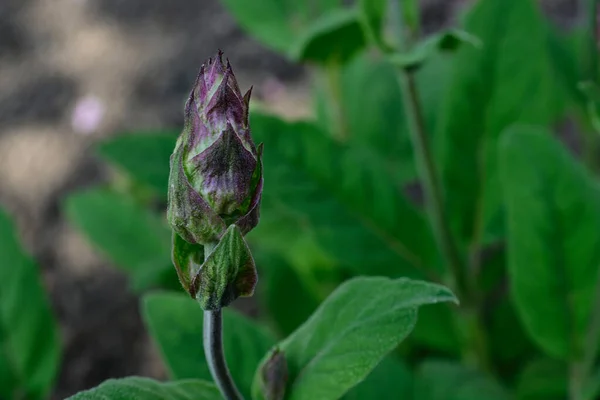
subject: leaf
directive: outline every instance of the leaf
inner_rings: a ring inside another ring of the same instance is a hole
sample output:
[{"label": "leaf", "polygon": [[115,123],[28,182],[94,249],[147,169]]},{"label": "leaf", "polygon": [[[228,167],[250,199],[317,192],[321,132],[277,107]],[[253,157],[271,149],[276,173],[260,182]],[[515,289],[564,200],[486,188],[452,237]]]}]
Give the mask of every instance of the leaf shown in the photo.
[{"label": "leaf", "polygon": [[537,359],[528,363],[523,370],[519,378],[516,389],[517,399],[524,400],[560,400],[568,398],[568,384],[567,379],[568,373],[566,363],[549,359]]},{"label": "leaf", "polygon": [[37,265],[24,251],[18,240],[13,223],[5,212],[0,209],[0,381],[0,397],[9,399],[17,395],[33,399],[44,399],[52,386],[59,368],[61,347],[58,327],[53,315],[50,304],[41,281]]},{"label": "leaf", "polygon": [[425,361],[418,369],[415,386],[414,399],[423,400],[480,400],[484,398],[487,400],[499,400],[510,399],[509,395],[499,384],[474,370],[469,369],[461,365],[446,361]]},{"label": "leaf", "polygon": [[426,346],[430,349],[433,349],[456,355],[460,352],[461,344],[454,325],[454,312],[448,304],[436,304],[429,307],[423,308],[419,313],[419,317],[416,325],[412,333],[411,338],[415,343]]},{"label": "leaf", "polygon": [[134,399],[145,400],[214,400],[220,398],[220,394],[216,386],[206,381],[194,380],[186,380],[175,382],[162,383],[148,378],[136,377],[129,377],[120,379],[111,379],[106,381],[95,388],[81,392],[68,398],[68,400],[130,400]]},{"label": "leaf", "polygon": [[565,149],[544,130],[527,127],[515,127],[508,131],[502,141],[499,152],[500,169],[507,212],[508,245],[509,253],[508,261],[512,295],[520,317],[527,331],[537,344],[553,357],[577,359],[583,351],[600,268],[600,192],[592,177],[569,155]]},{"label": "leaf", "polygon": [[260,283],[258,287],[261,303],[282,333],[288,335],[304,322],[312,314],[319,304],[319,299],[314,291],[285,259],[276,254],[267,254],[262,257],[256,257],[257,265],[261,267]]},{"label": "leaf", "polygon": [[174,149],[177,138],[177,134],[145,133],[144,134],[126,135],[119,136],[100,143],[97,148],[97,152],[103,159],[127,172],[133,179],[150,187],[157,193],[166,198],[169,172],[169,158]]},{"label": "leaf", "polygon": [[384,0],[360,0],[359,4],[361,15],[361,19],[365,33],[370,40],[372,42],[384,48],[387,46],[384,39],[383,28],[385,20],[384,16],[387,8],[387,2]]},{"label": "leaf", "polygon": [[[312,124],[303,122],[289,124],[278,119],[254,113],[251,117],[251,125],[257,139],[270,145],[264,156],[265,182],[269,182],[269,190],[264,191],[261,218],[283,218],[282,229],[309,230],[323,250],[343,264],[353,267],[358,274],[383,274],[389,276],[423,276],[437,266],[437,254],[429,226],[423,215],[412,207],[383,172],[383,167],[373,159],[368,162],[349,149],[343,148],[324,135]],[[290,243],[281,242],[280,249],[285,252]],[[253,239],[259,242],[262,236],[257,232]]]},{"label": "leaf", "polygon": [[339,0],[324,0],[317,2],[312,2],[308,0],[258,0],[250,2],[246,0],[222,0],[223,3],[245,31],[269,47],[282,53],[287,54],[291,44],[295,41],[299,34],[309,23],[322,14],[339,6]]},{"label": "leaf", "polygon": [[[182,294],[172,293],[155,293],[144,296],[142,304],[143,318],[153,338],[157,344],[172,379],[198,378],[212,380],[206,361],[202,344],[203,312],[197,302]],[[260,326],[237,313],[228,309],[223,309],[223,338],[226,359],[233,378],[246,398],[249,398],[249,391],[256,366],[275,341],[271,334]]]},{"label": "leaf", "polygon": [[413,380],[411,372],[405,364],[395,358],[388,356],[382,360],[364,380],[346,394],[343,398],[345,400],[386,399],[387,398],[408,399],[412,398],[413,384]]},{"label": "leaf", "polygon": [[481,43],[478,38],[464,31],[454,29],[432,35],[416,45],[413,49],[405,53],[397,53],[389,56],[390,62],[398,67],[410,70],[414,70],[418,68],[439,51],[454,51],[458,49],[461,44],[468,44],[473,46],[478,49],[481,48]]},{"label": "leaf", "polygon": [[[465,248],[472,242],[480,243],[489,236],[492,222],[501,211],[501,197],[496,164],[496,144],[501,131],[514,122],[520,122],[546,125],[557,119],[560,109],[559,98],[561,91],[553,72],[545,46],[547,30],[542,16],[532,0],[482,0],[477,2],[467,17],[464,29],[481,40],[484,46],[479,49],[468,46],[462,46],[456,54],[452,79],[446,94],[442,111],[442,119],[435,138],[441,151],[440,170],[446,194],[446,205],[452,229],[459,240]],[[493,233],[496,237],[501,235],[501,226]]]},{"label": "leaf", "polygon": [[144,288],[155,285],[158,278],[168,270],[175,277],[175,271],[171,265],[170,254],[171,234],[166,222],[139,206],[131,200],[123,196],[99,189],[95,189],[70,195],[65,202],[65,210],[68,220],[78,228],[91,243],[105,254],[111,262],[130,273],[137,288]]},{"label": "leaf", "polygon": [[[365,54],[354,59],[340,68],[339,75],[335,83],[340,89],[339,100],[344,123],[344,132],[350,146],[370,163],[372,159],[386,168],[382,172],[394,180],[393,184],[404,184],[414,181],[417,177],[411,143],[406,119],[404,114],[401,90],[398,81],[398,70],[387,60]],[[428,132],[433,133],[438,121],[438,113],[451,69],[453,56],[449,54],[437,54],[416,73],[417,86]],[[334,124],[333,114],[330,108],[332,99],[328,99],[324,90],[330,82],[322,82],[315,87],[316,102],[319,125],[327,129]]]},{"label": "leaf", "polygon": [[321,16],[306,28],[291,48],[290,53],[292,59],[298,61],[310,61],[322,64],[337,63],[345,63],[366,46],[366,39],[363,32],[358,11],[354,9],[343,9],[339,8]]},{"label": "leaf", "polygon": [[[289,372],[287,391],[287,400],[319,399],[324,400],[337,399],[365,378],[381,360],[388,353],[411,332],[416,322],[418,306],[427,304],[456,300],[449,290],[439,285],[405,279],[392,280],[379,277],[368,278],[362,277],[345,282],[330,296],[304,324],[276,347],[285,356]],[[259,372],[255,377],[253,392],[256,399],[262,398],[260,392],[261,382]]]}]

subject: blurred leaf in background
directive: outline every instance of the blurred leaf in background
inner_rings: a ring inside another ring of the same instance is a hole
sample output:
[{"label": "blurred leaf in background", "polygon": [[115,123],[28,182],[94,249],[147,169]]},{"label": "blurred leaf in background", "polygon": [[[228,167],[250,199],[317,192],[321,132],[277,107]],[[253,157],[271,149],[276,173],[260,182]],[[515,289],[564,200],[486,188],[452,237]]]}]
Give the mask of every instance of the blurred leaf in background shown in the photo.
[{"label": "blurred leaf in background", "polygon": [[0,208],[0,398],[9,400],[26,399],[45,399],[53,386],[60,364],[61,347],[59,330],[40,278],[40,272],[34,261],[26,254],[18,240],[15,226],[7,214]]}]

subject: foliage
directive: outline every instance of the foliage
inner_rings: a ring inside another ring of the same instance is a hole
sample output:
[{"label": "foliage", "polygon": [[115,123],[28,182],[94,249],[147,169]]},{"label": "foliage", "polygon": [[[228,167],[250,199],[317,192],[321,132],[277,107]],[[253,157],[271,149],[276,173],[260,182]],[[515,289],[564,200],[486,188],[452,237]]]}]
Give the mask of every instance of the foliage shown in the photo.
[{"label": "foliage", "polygon": [[18,399],[45,399],[52,387],[60,364],[61,345],[58,328],[40,278],[38,268],[34,261],[26,254],[18,240],[14,225],[8,215],[0,208],[0,381],[0,398],[9,400]]},{"label": "foliage", "polygon": [[[312,64],[315,118],[289,122],[260,108],[251,111],[250,124],[255,142],[264,142],[264,189],[259,226],[247,236],[258,269],[260,314],[255,322],[227,309],[224,315],[226,354],[233,375],[246,399],[469,399],[548,398],[592,399],[598,396],[598,343],[600,336],[600,217],[598,109],[600,78],[592,22],[577,35],[554,28],[534,0],[480,0],[474,3],[456,28],[422,37],[414,1],[336,1],[222,0],[225,6],[251,36],[293,61]],[[64,204],[68,219],[111,261],[130,275],[135,289],[172,288],[176,277],[169,260],[171,240],[164,216],[169,160],[176,138],[172,132],[120,136],[98,145],[99,155],[133,183],[129,192],[113,186],[70,195]],[[162,292],[142,295],[143,316],[173,379],[211,379],[199,341],[203,315],[199,306],[182,295]],[[113,394],[185,398],[189,390],[216,395],[212,386],[197,381],[163,384],[136,378],[106,383],[74,398],[102,398]],[[574,122],[576,132],[568,132],[570,148],[560,141],[566,134],[556,127],[566,120]],[[273,385],[285,387],[284,397]],[[456,294],[461,306],[451,304]],[[393,18],[403,14],[404,24]]]}]

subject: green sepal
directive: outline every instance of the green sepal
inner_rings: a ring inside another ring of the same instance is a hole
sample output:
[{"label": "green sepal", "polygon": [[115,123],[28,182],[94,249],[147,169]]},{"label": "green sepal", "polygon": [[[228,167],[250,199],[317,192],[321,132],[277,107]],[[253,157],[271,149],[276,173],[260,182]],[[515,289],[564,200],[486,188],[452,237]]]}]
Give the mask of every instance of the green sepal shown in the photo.
[{"label": "green sepal", "polygon": [[184,289],[194,298],[196,293],[197,289],[191,288],[192,278],[197,274],[204,259],[204,249],[202,245],[189,243],[180,236],[177,232],[173,231],[172,236],[172,261],[177,273],[180,282]]},{"label": "green sepal", "polygon": [[409,51],[404,53],[398,53],[390,55],[389,59],[391,63],[403,69],[414,70],[420,67],[426,60],[439,51],[456,51],[461,44],[466,43],[478,48],[482,46],[481,41],[476,37],[464,31],[456,29],[452,29],[447,31],[435,34],[422,41]]},{"label": "green sepal", "polygon": [[226,306],[240,296],[246,297],[252,295],[258,279],[255,264],[250,251],[242,235],[240,228],[236,225],[231,225],[202,265],[190,283],[190,295],[194,291],[196,298],[204,310],[210,311],[217,310]]}]

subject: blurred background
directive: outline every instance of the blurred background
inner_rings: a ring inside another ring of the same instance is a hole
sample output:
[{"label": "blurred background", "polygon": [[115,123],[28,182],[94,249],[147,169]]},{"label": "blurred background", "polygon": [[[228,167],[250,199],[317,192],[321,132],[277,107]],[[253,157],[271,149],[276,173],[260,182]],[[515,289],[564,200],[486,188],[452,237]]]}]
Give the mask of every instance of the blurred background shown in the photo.
[{"label": "blurred background", "polygon": [[[290,119],[311,117],[313,108],[310,98],[310,68],[294,64],[247,36],[217,0],[0,0],[0,203],[14,217],[25,246],[38,262],[60,326],[64,351],[61,369],[52,399],[60,399],[112,377],[135,375],[165,378],[164,368],[141,322],[136,295],[130,290],[125,274],[114,268],[66,221],[60,204],[66,193],[111,179],[112,171],[96,158],[91,148],[95,142],[124,132],[174,130],[181,128],[183,104],[201,63],[220,48],[231,61],[242,90],[254,85],[253,95],[271,110]],[[425,32],[432,32],[452,24],[468,0],[421,0]],[[568,27],[578,18],[577,0],[545,0],[542,4],[550,17],[561,26]],[[251,313],[252,301],[241,304]]]}]

